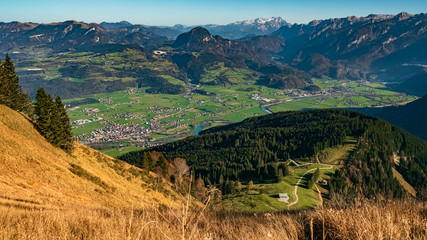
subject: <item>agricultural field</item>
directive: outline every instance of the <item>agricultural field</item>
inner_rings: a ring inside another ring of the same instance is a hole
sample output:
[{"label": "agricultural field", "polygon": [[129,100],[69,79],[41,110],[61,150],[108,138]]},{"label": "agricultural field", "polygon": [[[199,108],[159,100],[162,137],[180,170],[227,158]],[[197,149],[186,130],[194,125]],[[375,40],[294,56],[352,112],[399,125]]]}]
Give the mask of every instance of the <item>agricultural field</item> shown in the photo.
[{"label": "agricultural field", "polygon": [[407,103],[416,100],[416,97],[388,90],[386,85],[379,83],[372,83],[364,81],[336,80],[325,78],[327,79],[314,79],[313,83],[322,89],[322,94],[314,94],[310,96],[298,97],[293,98],[270,107],[269,109],[274,112],[293,110],[321,108],[352,108],[375,107],[380,107],[396,105]]},{"label": "agricultural field", "polygon": [[[384,84],[357,81],[326,79],[313,79],[314,84],[318,85],[323,91],[311,92],[299,90],[281,90],[258,85],[249,71],[241,69],[230,69],[220,65],[208,71],[201,77],[206,81],[211,81],[222,74],[233,81],[220,85],[188,84],[178,79],[168,75],[161,76],[172,84],[184,86],[187,92],[181,94],[150,94],[145,91],[149,88],[130,88],[116,92],[95,94],[82,98],[68,99],[63,102],[74,106],[67,109],[72,122],[73,132],[82,143],[95,147],[112,156],[116,156],[126,153],[132,147],[145,148],[193,135],[197,126],[203,124],[204,129],[218,125],[241,121],[249,117],[263,115],[272,112],[318,108],[339,108],[385,106],[406,103],[417,98],[388,90]],[[73,103],[91,98],[97,103],[72,105]],[[109,57],[114,59],[114,55]]]}]

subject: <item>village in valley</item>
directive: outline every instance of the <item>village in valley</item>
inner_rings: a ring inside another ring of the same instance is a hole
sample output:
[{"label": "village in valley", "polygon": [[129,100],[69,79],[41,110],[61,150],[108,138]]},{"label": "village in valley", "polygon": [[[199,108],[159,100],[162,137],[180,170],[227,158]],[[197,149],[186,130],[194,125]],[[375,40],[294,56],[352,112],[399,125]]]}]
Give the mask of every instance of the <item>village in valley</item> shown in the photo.
[{"label": "village in valley", "polygon": [[188,91],[180,95],[164,94],[146,94],[143,88],[133,88],[108,94],[96,94],[90,97],[94,103],[75,106],[74,99],[66,100],[74,134],[77,139],[84,144],[102,149],[117,148],[116,154],[126,153],[126,148],[144,148],[153,146],[192,135],[203,128],[240,121],[246,118],[280,111],[327,107],[338,108],[385,106],[400,104],[414,99],[414,97],[386,90],[384,85],[362,81],[337,80],[329,79],[315,79],[314,83],[321,88],[316,91],[306,91],[299,89],[289,89],[281,90],[253,84],[222,86],[202,86],[188,83]]}]

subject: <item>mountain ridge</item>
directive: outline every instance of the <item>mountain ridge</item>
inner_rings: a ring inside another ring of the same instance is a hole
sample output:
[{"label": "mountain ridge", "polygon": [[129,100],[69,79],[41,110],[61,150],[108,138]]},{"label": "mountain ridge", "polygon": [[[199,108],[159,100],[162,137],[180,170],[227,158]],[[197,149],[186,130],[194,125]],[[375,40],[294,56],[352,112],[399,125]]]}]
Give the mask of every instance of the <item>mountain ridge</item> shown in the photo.
[{"label": "mountain ridge", "polygon": [[404,80],[424,70],[420,68],[409,68],[404,64],[425,64],[427,59],[423,51],[416,50],[427,46],[427,32],[425,28],[427,17],[424,13],[413,15],[404,12],[396,15],[371,15],[359,18],[355,17],[339,18],[313,21],[307,24],[297,24],[283,27],[270,35],[281,37],[285,40],[286,46],[280,55],[283,57],[282,61],[295,66],[307,60],[315,54],[323,57],[326,69],[317,72],[316,66],[305,65],[304,70],[312,71],[318,76],[327,73],[327,75],[336,78],[362,79],[388,81],[392,82]]}]

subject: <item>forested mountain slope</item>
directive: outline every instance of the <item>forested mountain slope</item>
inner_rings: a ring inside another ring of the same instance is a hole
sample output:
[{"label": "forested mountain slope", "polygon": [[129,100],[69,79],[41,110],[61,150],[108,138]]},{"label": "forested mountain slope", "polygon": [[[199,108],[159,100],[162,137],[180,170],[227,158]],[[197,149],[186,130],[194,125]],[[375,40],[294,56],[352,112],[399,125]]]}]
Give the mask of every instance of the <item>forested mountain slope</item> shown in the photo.
[{"label": "forested mountain slope", "polygon": [[427,94],[425,96],[419,99],[402,106],[394,106],[378,108],[367,108],[353,109],[356,111],[381,118],[389,122],[394,125],[399,127],[407,131],[412,134],[421,138],[427,141]]},{"label": "forested mountain slope", "polygon": [[[226,179],[235,180],[251,180],[260,181],[277,177],[279,164],[290,159],[298,159],[302,160],[315,157],[317,153],[329,147],[334,147],[343,143],[346,137],[350,136],[358,139],[357,147],[344,164],[345,167],[338,171],[330,184],[333,193],[342,196],[347,196],[352,193],[371,198],[377,194],[392,198],[399,198],[404,196],[405,192],[392,173],[392,168],[397,167],[404,177],[420,193],[425,192],[427,180],[427,143],[397,128],[382,120],[354,112],[342,110],[315,110],[311,111],[300,111],[282,112],[265,116],[250,118],[240,123],[209,129],[202,132],[200,136],[185,139],[149,149],[159,151],[170,157],[179,157],[186,158],[190,167],[208,182],[219,183]],[[120,158],[126,161],[139,161],[144,151],[126,154]]]},{"label": "forested mountain slope", "polygon": [[[351,17],[320,20],[314,20],[307,24],[295,24],[291,26],[283,26],[271,35],[284,38],[286,45],[282,53],[283,61],[296,66],[317,76],[327,75],[333,78],[362,79],[377,79],[382,81],[403,82],[424,72],[427,56],[425,51],[419,51],[427,46],[427,37],[426,26],[427,18],[425,13],[413,15],[403,12],[396,15],[370,15],[366,17]],[[405,90],[416,93],[417,88],[409,85]]]}]

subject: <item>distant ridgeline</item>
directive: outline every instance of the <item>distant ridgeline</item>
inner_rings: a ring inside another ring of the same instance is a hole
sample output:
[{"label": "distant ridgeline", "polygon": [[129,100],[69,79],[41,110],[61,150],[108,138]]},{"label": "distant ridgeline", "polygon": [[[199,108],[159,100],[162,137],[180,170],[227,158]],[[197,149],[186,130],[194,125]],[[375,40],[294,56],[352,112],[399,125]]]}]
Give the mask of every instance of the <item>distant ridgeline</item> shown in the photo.
[{"label": "distant ridgeline", "polygon": [[266,180],[277,178],[280,168],[280,163],[289,159],[315,157],[320,151],[330,147],[334,147],[344,143],[347,136],[359,138],[355,151],[351,153],[343,168],[337,171],[329,183],[331,196],[341,199],[350,200],[356,196],[375,197],[379,194],[391,198],[400,198],[405,196],[405,191],[398,181],[393,177],[392,169],[395,165],[394,160],[399,159],[401,164],[396,167],[404,177],[417,191],[421,195],[425,194],[427,187],[427,143],[379,119],[354,112],[342,110],[314,110],[312,111],[296,111],[284,112],[258,117],[250,118],[238,123],[214,128],[203,131],[197,136],[159,146],[143,151],[131,152],[119,158],[131,163],[137,163],[143,159],[144,152],[155,150],[164,153],[167,158],[181,157],[186,159],[196,176],[201,176],[207,183],[216,184],[222,182],[226,179],[245,181],[253,180],[259,182]]}]

